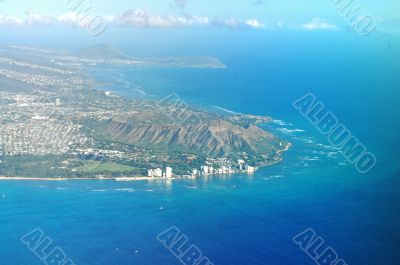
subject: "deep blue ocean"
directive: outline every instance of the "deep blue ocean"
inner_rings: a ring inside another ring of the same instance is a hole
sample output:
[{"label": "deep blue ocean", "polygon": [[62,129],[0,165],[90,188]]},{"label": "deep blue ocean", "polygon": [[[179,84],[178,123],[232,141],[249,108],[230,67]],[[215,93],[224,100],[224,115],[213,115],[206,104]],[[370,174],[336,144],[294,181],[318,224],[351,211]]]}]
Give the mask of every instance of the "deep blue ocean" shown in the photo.
[{"label": "deep blue ocean", "polygon": [[[349,35],[338,41],[330,36],[322,36],[316,40],[283,38],[273,41],[264,40],[252,47],[244,44],[240,47],[211,50],[213,56],[217,56],[227,65],[227,69],[196,69],[99,67],[89,71],[100,81],[114,82],[113,86],[105,88],[125,97],[136,97],[145,93],[146,97],[159,98],[175,93],[185,101],[198,106],[209,107],[216,106],[237,112],[272,116],[281,121],[266,127],[294,144],[281,163],[259,170],[253,175],[238,175],[191,180],[140,182],[88,181],[46,182],[14,181],[0,182],[0,235],[0,264],[43,264],[20,241],[21,236],[39,227],[78,265],[181,264],[156,238],[159,233],[174,225],[216,265],[244,265],[248,264],[291,265],[316,264],[291,240],[294,236],[310,227],[350,265],[400,265],[400,76],[400,43],[384,36],[367,40]],[[308,93],[312,93],[326,105],[377,158],[377,165],[369,174],[361,174],[303,117],[292,106],[292,102]]]}]

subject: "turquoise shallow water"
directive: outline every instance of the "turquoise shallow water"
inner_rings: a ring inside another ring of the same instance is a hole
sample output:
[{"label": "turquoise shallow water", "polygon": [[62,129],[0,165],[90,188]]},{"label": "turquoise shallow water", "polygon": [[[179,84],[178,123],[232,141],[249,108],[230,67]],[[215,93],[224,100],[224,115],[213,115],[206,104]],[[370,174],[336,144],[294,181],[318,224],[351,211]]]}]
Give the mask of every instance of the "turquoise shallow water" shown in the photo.
[{"label": "turquoise shallow water", "polygon": [[[303,39],[294,47],[282,42],[271,42],[265,47],[233,54],[219,50],[220,57],[230,67],[226,70],[103,68],[92,72],[100,81],[114,81],[115,85],[109,88],[122,96],[136,97],[138,87],[149,95],[160,97],[175,93],[188,102],[205,106],[220,106],[234,111],[270,115],[285,122],[267,127],[294,144],[280,164],[258,170],[253,176],[239,175],[192,180],[141,182],[85,181],[37,182],[22,181],[0,182],[0,215],[1,219],[0,264],[43,264],[18,239],[38,226],[77,264],[179,264],[178,260],[156,240],[156,235],[171,226],[176,226],[215,264],[249,264],[298,265],[315,263],[292,242],[292,237],[311,226],[348,264],[379,265],[399,265],[400,215],[399,121],[400,83],[397,74],[399,58],[398,47],[394,44],[389,51],[385,42],[364,43],[366,41],[343,40],[343,45],[329,45],[331,40],[322,38],[312,44]],[[377,157],[377,165],[370,174],[361,175],[292,107],[292,101],[309,92],[314,93]]]}]

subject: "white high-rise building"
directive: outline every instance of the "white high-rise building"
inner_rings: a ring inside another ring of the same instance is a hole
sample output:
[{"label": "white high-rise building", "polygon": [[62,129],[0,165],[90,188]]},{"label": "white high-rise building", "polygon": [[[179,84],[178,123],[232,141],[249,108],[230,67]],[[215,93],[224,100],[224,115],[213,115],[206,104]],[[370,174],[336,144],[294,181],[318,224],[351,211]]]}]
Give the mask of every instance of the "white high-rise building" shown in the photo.
[{"label": "white high-rise building", "polygon": [[163,175],[162,169],[160,168],[156,168],[158,169],[154,169],[153,172],[153,177],[162,177]]},{"label": "white high-rise building", "polygon": [[61,102],[60,98],[57,98],[56,101],[56,106],[61,106]]},{"label": "white high-rise building", "polygon": [[255,172],[255,167],[250,166],[246,166],[246,170],[248,173],[252,173]]},{"label": "white high-rise building", "polygon": [[228,171],[227,167],[223,166],[220,168],[222,169],[222,173],[228,173]]},{"label": "white high-rise building", "polygon": [[207,166],[203,166],[202,165],[201,170],[203,174],[208,174],[209,172],[209,167]]},{"label": "white high-rise building", "polygon": [[170,167],[166,167],[165,173],[165,177],[168,178],[172,178],[172,168]]}]

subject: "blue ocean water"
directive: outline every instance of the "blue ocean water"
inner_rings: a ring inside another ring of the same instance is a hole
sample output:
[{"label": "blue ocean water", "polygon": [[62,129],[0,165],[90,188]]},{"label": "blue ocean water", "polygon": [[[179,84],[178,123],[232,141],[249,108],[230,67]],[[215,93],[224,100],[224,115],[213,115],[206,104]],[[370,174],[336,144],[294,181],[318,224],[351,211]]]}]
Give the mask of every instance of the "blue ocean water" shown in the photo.
[{"label": "blue ocean water", "polygon": [[[39,227],[78,265],[117,264],[181,264],[156,238],[159,233],[172,226],[177,226],[215,265],[232,264],[256,264],[287,265],[316,264],[291,241],[294,236],[308,228],[313,228],[348,264],[373,265],[379,264],[392,265],[399,264],[400,256],[400,176],[399,159],[400,107],[399,46],[382,38],[368,41],[347,37],[333,45],[329,35],[316,40],[301,39],[295,46],[286,39],[268,42],[252,47],[213,51],[229,68],[220,70],[159,68],[139,68],[123,69],[118,67],[92,69],[92,74],[100,81],[114,81],[114,86],[105,88],[125,97],[138,97],[138,89],[151,97],[163,97],[175,93],[189,103],[205,106],[217,106],[238,112],[269,115],[283,122],[267,127],[294,144],[281,163],[259,170],[253,175],[238,175],[191,180],[140,182],[88,181],[48,182],[18,181],[0,182],[0,213],[1,219],[0,264],[43,264],[20,241],[20,237]],[[292,106],[293,101],[310,92],[315,94],[377,157],[377,166],[368,174],[361,174],[303,117]]]}]

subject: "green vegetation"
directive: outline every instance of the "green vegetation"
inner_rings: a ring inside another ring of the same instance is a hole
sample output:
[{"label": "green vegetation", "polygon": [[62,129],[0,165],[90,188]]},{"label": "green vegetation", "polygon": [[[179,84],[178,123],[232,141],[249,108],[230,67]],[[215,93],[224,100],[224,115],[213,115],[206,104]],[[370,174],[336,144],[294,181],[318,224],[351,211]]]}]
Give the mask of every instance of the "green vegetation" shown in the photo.
[{"label": "green vegetation", "polygon": [[73,176],[62,163],[66,156],[21,156],[5,157],[1,157],[0,164],[0,175],[5,176],[14,176],[37,177],[71,177]]},{"label": "green vegetation", "polygon": [[88,162],[85,162],[84,165],[77,168],[76,169],[80,172],[91,174],[95,173],[99,174],[104,173],[127,173],[131,172],[135,170],[135,168],[125,165],[116,163],[108,162],[99,162],[92,161]]}]

